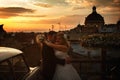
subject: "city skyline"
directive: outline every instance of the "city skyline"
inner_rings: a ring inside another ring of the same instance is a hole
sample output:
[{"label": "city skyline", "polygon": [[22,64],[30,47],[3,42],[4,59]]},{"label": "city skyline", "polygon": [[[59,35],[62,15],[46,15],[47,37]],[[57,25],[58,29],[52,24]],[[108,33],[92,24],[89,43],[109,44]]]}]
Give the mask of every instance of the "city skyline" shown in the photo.
[{"label": "city skyline", "polygon": [[92,7],[95,6],[96,6],[97,13],[104,17],[105,23],[106,24],[116,24],[119,19],[120,21],[120,8],[119,10],[120,5],[120,1],[118,0],[103,0],[105,1],[99,0],[0,0],[0,24],[4,24],[4,29],[8,32],[19,32],[23,31],[32,32],[44,32],[48,31],[52,29],[56,31],[61,30],[66,30],[71,29],[77,26],[77,24],[79,24],[84,25],[85,17],[92,13]]}]

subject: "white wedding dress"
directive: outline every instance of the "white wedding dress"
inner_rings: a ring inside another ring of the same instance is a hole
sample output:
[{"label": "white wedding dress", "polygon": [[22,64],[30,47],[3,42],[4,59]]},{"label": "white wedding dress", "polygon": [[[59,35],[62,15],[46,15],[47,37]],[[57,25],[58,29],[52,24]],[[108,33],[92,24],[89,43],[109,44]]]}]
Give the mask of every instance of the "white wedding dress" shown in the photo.
[{"label": "white wedding dress", "polygon": [[[80,76],[79,75],[75,69],[72,65],[73,64],[67,64],[63,65],[57,64],[55,73],[53,79],[54,80],[81,80]],[[68,55],[67,53],[61,51],[57,51],[56,49],[55,54],[56,56],[61,59],[65,59]]]}]

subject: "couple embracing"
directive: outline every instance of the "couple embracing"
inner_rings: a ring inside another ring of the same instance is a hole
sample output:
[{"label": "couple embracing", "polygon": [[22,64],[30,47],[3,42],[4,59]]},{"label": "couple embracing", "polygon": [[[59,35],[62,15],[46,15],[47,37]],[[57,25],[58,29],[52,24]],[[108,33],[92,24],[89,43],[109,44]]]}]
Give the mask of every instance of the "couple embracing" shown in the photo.
[{"label": "couple embracing", "polygon": [[43,41],[42,42],[40,41],[38,35],[36,38],[37,43],[41,46],[42,50],[42,63],[41,61],[42,65],[42,75],[44,80],[81,80],[78,73],[77,72],[70,62],[70,59],[68,53],[70,46],[65,38],[63,33],[59,33],[59,32],[57,33],[53,31],[49,31],[51,32],[48,32],[46,39]]}]

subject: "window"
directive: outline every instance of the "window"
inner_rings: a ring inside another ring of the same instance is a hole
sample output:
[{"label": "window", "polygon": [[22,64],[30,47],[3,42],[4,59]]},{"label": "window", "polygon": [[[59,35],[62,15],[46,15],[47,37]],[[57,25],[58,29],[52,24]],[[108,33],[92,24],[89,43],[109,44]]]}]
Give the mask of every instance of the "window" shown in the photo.
[{"label": "window", "polygon": [[18,56],[5,60],[4,62],[0,63],[0,80],[14,80],[15,79],[20,80],[29,72],[29,68],[26,64],[22,55],[16,55]]}]

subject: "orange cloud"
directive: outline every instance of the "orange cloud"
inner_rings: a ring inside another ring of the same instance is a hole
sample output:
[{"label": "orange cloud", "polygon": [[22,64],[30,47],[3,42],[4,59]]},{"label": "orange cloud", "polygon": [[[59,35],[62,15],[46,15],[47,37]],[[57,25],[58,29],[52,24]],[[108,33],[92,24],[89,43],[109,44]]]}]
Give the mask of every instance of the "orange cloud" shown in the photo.
[{"label": "orange cloud", "polygon": [[41,2],[37,3],[39,2],[35,3],[34,5],[46,8],[50,8],[54,6],[51,5],[46,3],[39,3]]},{"label": "orange cloud", "polygon": [[27,9],[22,7],[1,7],[0,10],[0,18],[7,18],[11,17],[18,16],[23,13],[27,13],[25,12],[29,13],[33,13],[35,11],[31,9]]},{"label": "orange cloud", "polygon": [[47,17],[47,15],[20,15],[18,16],[25,17]]},{"label": "orange cloud", "polygon": [[73,7],[72,11],[73,10],[85,9],[85,7],[81,7],[77,6],[78,7]]}]

